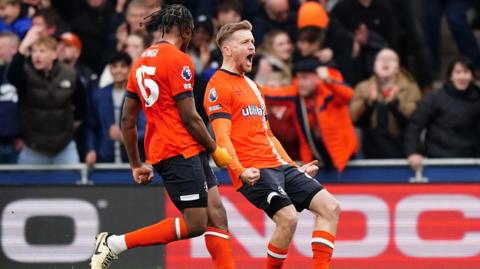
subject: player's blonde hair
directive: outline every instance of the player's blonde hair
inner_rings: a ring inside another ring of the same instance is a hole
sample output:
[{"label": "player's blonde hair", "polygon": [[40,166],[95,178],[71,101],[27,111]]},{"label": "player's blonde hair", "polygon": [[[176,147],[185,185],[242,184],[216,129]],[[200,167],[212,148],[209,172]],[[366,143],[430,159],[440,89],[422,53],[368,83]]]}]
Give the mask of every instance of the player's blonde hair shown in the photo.
[{"label": "player's blonde hair", "polygon": [[216,42],[217,46],[221,49],[222,48],[222,44],[233,35],[236,31],[243,30],[247,30],[251,31],[252,30],[252,26],[250,22],[246,20],[236,23],[228,23],[222,26],[218,32],[216,38]]}]

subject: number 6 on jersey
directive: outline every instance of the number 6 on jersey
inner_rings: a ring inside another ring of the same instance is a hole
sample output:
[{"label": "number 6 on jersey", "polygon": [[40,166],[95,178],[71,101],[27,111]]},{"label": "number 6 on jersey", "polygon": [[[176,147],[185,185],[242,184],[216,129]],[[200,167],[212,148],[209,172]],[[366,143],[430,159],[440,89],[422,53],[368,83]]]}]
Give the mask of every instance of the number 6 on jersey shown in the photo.
[{"label": "number 6 on jersey", "polygon": [[[145,101],[145,106],[150,107],[158,100],[159,94],[159,88],[156,82],[149,78],[143,77],[146,75],[153,76],[155,75],[156,67],[142,65],[136,69],[136,74],[137,82],[143,98]],[[146,88],[150,89],[150,95],[147,94]]]}]

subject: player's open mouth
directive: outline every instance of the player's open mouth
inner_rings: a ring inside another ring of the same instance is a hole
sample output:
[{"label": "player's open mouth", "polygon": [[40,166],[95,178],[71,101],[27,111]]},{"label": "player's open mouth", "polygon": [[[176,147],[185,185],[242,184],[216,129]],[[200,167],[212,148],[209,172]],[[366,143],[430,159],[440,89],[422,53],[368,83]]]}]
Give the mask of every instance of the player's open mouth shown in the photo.
[{"label": "player's open mouth", "polygon": [[245,58],[251,63],[252,63],[254,55],[253,53],[251,54],[250,54]]}]

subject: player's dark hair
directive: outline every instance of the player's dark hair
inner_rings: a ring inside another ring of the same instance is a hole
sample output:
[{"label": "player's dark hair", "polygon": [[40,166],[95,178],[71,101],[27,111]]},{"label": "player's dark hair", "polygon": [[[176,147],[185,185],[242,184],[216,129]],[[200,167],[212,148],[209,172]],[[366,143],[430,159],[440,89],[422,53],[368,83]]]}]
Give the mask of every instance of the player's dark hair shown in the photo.
[{"label": "player's dark hair", "polygon": [[180,33],[192,32],[194,28],[194,24],[193,17],[190,11],[184,6],[180,4],[173,4],[164,6],[159,10],[154,12],[145,18],[144,24],[148,32],[152,32],[160,30],[163,38],[165,33],[169,33],[174,26],[175,26],[179,29]]}]

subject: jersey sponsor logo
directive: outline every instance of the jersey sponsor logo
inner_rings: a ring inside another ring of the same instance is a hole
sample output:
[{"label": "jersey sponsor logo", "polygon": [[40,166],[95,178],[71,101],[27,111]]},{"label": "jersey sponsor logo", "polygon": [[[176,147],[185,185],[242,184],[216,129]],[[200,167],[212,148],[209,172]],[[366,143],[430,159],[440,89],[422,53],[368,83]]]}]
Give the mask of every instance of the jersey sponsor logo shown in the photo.
[{"label": "jersey sponsor logo", "polygon": [[213,88],[209,90],[208,98],[211,103],[212,101],[212,103],[217,101],[218,97],[218,96],[217,92],[215,88]]},{"label": "jersey sponsor logo", "polygon": [[184,89],[191,89],[192,88],[192,84],[191,83],[187,83],[185,84],[184,85]]},{"label": "jersey sponsor logo", "polygon": [[221,109],[222,107],[219,103],[218,105],[210,106],[208,110],[210,111],[208,112],[211,112],[216,111]]},{"label": "jersey sponsor logo", "polygon": [[192,77],[192,73],[189,66],[183,66],[182,73],[181,71],[181,76],[184,80],[189,81],[190,81]]},{"label": "jersey sponsor logo", "polygon": [[249,106],[242,108],[242,115],[246,117],[249,116],[264,116],[265,114],[264,109],[255,105],[249,105]]}]

